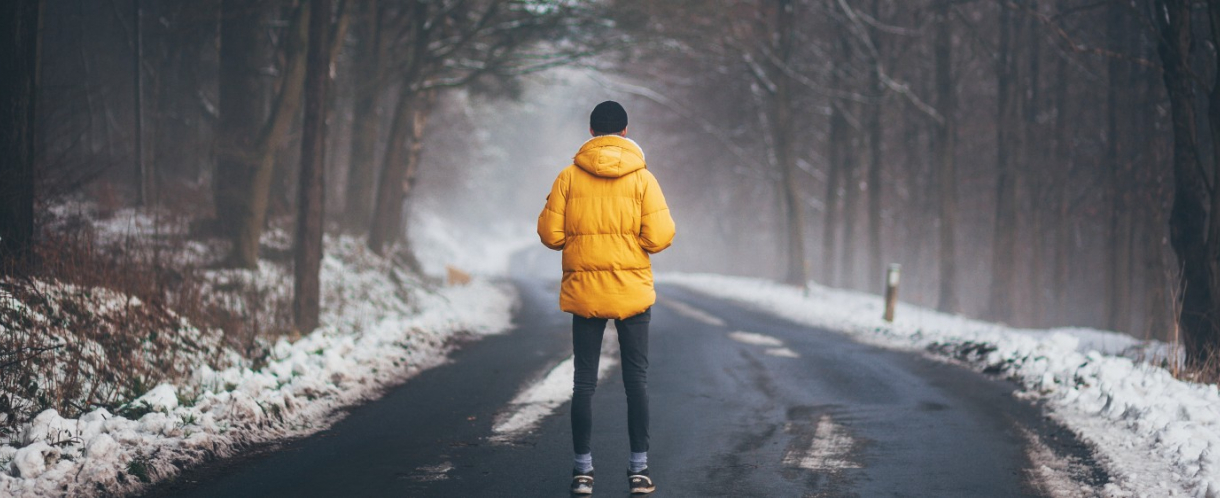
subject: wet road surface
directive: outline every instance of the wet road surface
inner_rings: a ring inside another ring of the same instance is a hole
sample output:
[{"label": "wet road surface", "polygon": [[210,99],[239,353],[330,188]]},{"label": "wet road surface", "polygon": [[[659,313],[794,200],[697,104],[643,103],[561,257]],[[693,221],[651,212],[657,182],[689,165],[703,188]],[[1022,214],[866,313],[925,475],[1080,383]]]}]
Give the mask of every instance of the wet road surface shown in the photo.
[{"label": "wet road surface", "polygon": [[[1105,482],[1086,447],[1043,415],[1041,408],[1013,397],[1014,385],[942,361],[857,343],[840,334],[800,325],[683,289],[661,286],[651,325],[649,391],[652,417],[650,467],[658,488],[655,497],[979,497],[1050,496],[1031,470],[1040,467],[1029,459],[1031,434],[1060,456],[1078,462],[1077,481]],[[568,404],[559,404],[530,431],[494,437],[493,427],[518,408],[510,401],[570,355],[570,316],[557,311],[557,283],[525,279],[516,281],[523,301],[512,332],[475,341],[452,354],[452,362],[422,373],[379,400],[352,409],[346,418],[319,434],[188,471],[173,482],[156,487],[149,496],[245,497],[295,496],[495,497],[502,496],[566,496],[572,466]],[[616,367],[600,383],[594,401],[595,496],[627,496],[626,465],[628,454],[625,394]]]}]

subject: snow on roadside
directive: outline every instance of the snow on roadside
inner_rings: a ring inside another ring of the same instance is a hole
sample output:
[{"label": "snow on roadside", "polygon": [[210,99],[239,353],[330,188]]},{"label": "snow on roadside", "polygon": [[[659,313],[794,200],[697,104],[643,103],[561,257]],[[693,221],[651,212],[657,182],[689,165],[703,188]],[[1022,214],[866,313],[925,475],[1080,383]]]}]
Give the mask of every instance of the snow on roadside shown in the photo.
[{"label": "snow on roadside", "polygon": [[[83,496],[127,493],[177,473],[181,467],[213,457],[230,455],[247,445],[283,438],[306,435],[324,429],[337,419],[336,409],[378,396],[385,389],[443,361],[458,334],[493,334],[508,330],[516,298],[510,287],[478,279],[465,286],[428,289],[422,282],[391,267],[387,261],[367,253],[358,241],[343,237],[327,240],[327,252],[322,265],[323,309],[320,328],[292,343],[283,337],[270,346],[267,360],[256,367],[247,362],[217,370],[206,364],[193,365],[189,381],[158,385],[122,409],[131,419],[98,408],[75,419],[62,418],[55,410],[45,410],[22,428],[14,440],[0,442],[0,496]],[[291,281],[283,270],[265,262],[258,271],[214,276],[218,279],[275,279],[291,288]]]},{"label": "snow on roadside", "polygon": [[1202,385],[1176,380],[1167,370],[1140,360],[1165,356],[1169,350],[1162,344],[1147,345],[1122,334],[1086,329],[1019,330],[899,303],[894,324],[883,322],[880,296],[813,285],[807,293],[799,289],[757,279],[699,274],[659,274],[658,281],[678,285],[706,294],[745,303],[800,323],[843,331],[874,344],[925,351],[962,360],[981,370],[1003,373],[1024,387],[1020,395],[1043,400],[1054,417],[1096,447],[1099,459],[1111,476],[1111,482],[1095,492],[1106,497],[1171,497],[1220,498],[1220,393],[1215,385]]}]

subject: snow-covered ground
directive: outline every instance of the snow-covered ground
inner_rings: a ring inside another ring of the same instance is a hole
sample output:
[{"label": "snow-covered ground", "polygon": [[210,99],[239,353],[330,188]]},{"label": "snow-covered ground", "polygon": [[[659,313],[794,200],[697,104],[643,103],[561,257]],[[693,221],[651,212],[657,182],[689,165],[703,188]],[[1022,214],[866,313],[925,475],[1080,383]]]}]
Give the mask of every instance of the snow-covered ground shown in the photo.
[{"label": "snow-covered ground", "polygon": [[[179,358],[180,381],[156,386],[114,414],[99,408],[70,420],[51,410],[44,411],[0,444],[0,496],[73,496],[124,493],[175,474],[183,465],[233,453],[246,445],[316,432],[334,422],[338,408],[375,397],[388,387],[441,362],[458,334],[493,334],[508,329],[515,300],[511,289],[480,278],[465,286],[436,288],[367,252],[355,238],[327,238],[322,274],[324,302],[320,329],[297,339],[282,338],[266,346],[270,354],[257,364],[223,345],[216,333],[182,322],[148,346],[148,362],[160,358],[157,348],[178,350],[183,340],[198,349]],[[760,280],[712,275],[664,274],[658,280],[750,304],[798,322],[839,330],[875,344],[921,351],[966,362],[976,368],[1005,374],[1024,386],[1018,395],[1043,400],[1053,416],[1095,446],[1113,481],[1092,494],[1109,497],[1220,497],[1220,394],[1215,386],[1181,382],[1152,362],[1172,353],[1164,344],[1142,342],[1125,335],[1088,329],[1023,330],[1004,327],[900,303],[895,324],[882,322],[879,296],[812,286],[808,292]],[[507,226],[476,233],[457,233],[440,218],[423,214],[412,233],[420,261],[429,273],[441,273],[448,264],[488,277],[505,272],[513,250],[537,243],[530,230]],[[283,266],[267,263],[253,271],[208,270],[213,288],[255,286],[266,299],[243,311],[265,313],[287,301],[292,279]],[[97,223],[101,235],[112,243],[165,231],[167,223],[128,213]],[[546,412],[562,400],[562,381],[522,391],[513,402],[524,412]],[[48,285],[48,293],[87,293],[100,308],[142,306],[138,301],[107,291]],[[217,248],[189,242],[178,255],[204,261]],[[103,361],[85,336],[45,338],[52,342],[79,341],[85,358]],[[784,347],[741,332],[734,340],[759,344],[783,355]],[[252,305],[216,292],[214,304],[231,309]],[[288,243],[286,233],[271,231],[263,243],[280,248]],[[509,417],[502,420],[505,435],[530,424]],[[1052,477],[1063,464],[1051,456],[1044,471]],[[1062,496],[1081,495],[1066,482],[1054,490]],[[719,321],[712,311],[686,309],[707,321]],[[0,294],[0,306],[21,307],[12,297]]]},{"label": "snow-covered ground", "polygon": [[[516,298],[511,287],[479,278],[464,286],[435,287],[368,252],[359,241],[346,237],[327,238],[321,276],[323,300],[320,328],[294,341],[284,337],[268,345],[268,357],[253,362],[217,343],[215,331],[201,331],[186,323],[166,332],[191,342],[208,338],[209,358],[224,357],[224,362],[191,356],[180,382],[159,384],[118,410],[123,416],[98,407],[72,420],[48,409],[18,428],[11,440],[0,439],[0,496],[83,496],[127,493],[177,473],[181,467],[210,458],[229,455],[250,444],[309,434],[324,429],[336,420],[338,408],[374,398],[386,388],[441,363],[459,335],[475,336],[508,330]],[[268,301],[280,300],[291,291],[291,274],[273,263],[262,263],[257,270],[212,270],[209,275],[213,286],[260,285]],[[102,235],[124,232],[137,237],[154,228],[147,218],[129,213],[98,225]],[[130,303],[129,299],[98,293],[108,302]],[[5,306],[22,306],[10,296],[0,295]],[[272,246],[283,233],[268,233]],[[432,260],[444,260],[444,254],[431,254]],[[205,246],[187,250],[205,253]]]},{"label": "snow-covered ground", "polygon": [[[1091,496],[1153,498],[1178,496],[1220,498],[1220,394],[1216,386],[1182,382],[1154,363],[1170,353],[1165,344],[1147,344],[1122,334],[1079,328],[1043,330],[1015,329],[900,303],[893,325],[882,321],[882,299],[877,295],[812,286],[808,292],[758,279],[696,274],[659,274],[658,282],[675,284],[711,295],[745,303],[797,322],[842,331],[874,344],[925,351],[935,355],[963,361],[981,370],[1003,373],[1023,386],[1018,395],[1043,400],[1051,415],[1094,445],[1112,480],[1101,489],[1090,491]],[[1060,496],[1081,496],[1081,491],[1067,484],[1053,491]]]}]

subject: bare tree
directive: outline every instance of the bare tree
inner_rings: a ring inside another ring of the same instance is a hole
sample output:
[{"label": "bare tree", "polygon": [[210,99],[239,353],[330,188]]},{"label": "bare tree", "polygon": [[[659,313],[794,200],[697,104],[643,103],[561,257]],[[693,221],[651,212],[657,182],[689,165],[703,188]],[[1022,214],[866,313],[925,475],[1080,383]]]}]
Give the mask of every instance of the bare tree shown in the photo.
[{"label": "bare tree", "polygon": [[[506,133],[462,135],[487,124],[474,117],[501,114],[493,99],[518,97],[535,80],[523,74],[576,61],[610,92],[625,94],[648,143],[650,168],[679,177],[671,194],[690,238],[724,242],[677,247],[682,269],[752,274],[800,284],[811,275],[832,286],[876,289],[885,257],[907,267],[905,300],[1025,326],[1080,325],[1135,331],[1167,313],[1171,294],[1186,297],[1184,327],[1196,354],[1214,333],[1218,295],[1215,175],[1217,86],[1211,10],[1198,0],[1102,1],[697,0],[418,0],[332,1],[339,16],[352,9],[354,37],[342,44],[346,15],[331,23],[330,50],[338,80],[327,173],[341,187],[343,229],[410,264],[409,211],[418,201],[433,203],[494,166],[460,159],[497,157]],[[264,227],[297,212],[300,149],[311,2],[301,0],[118,0],[111,2],[48,2],[39,101],[36,185],[15,191],[53,201],[54,193],[83,194],[111,207],[130,195],[140,137],[168,208],[198,212],[196,194],[212,194],[221,235],[233,242],[229,263],[249,268],[257,264]],[[131,92],[131,54],[140,49],[144,91]],[[1171,238],[1185,279],[1166,272]],[[133,134],[131,124],[143,109],[148,133]],[[501,192],[479,203],[517,201]],[[132,23],[135,5],[143,7],[143,23]],[[25,202],[26,197],[4,195],[4,203]],[[216,188],[199,187],[209,172]],[[30,212],[4,208],[4,216]],[[1151,333],[1166,338],[1171,326]]]},{"label": "bare tree", "polygon": [[144,54],[143,49],[144,43],[143,36],[142,9],[140,0],[132,0],[133,49],[132,54],[134,116],[135,165],[137,193],[137,205],[142,206],[149,205],[153,199],[155,188],[155,176],[145,158],[144,127],[144,75],[143,66]]},{"label": "bare tree", "polygon": [[0,26],[6,34],[0,46],[0,104],[0,199],[0,249],[3,255],[18,258],[26,256],[34,235],[35,106],[38,83],[39,31],[41,15],[41,2],[37,0],[18,0],[4,3],[0,10]]},{"label": "bare tree", "polygon": [[[1106,223],[1108,241],[1105,253],[1105,298],[1106,328],[1117,331],[1121,325],[1120,315],[1124,307],[1122,301],[1128,292],[1123,288],[1128,281],[1123,272],[1121,233],[1122,229],[1122,213],[1125,208],[1120,189],[1120,182],[1125,172],[1121,166],[1126,160],[1120,159],[1119,104],[1119,87],[1126,82],[1121,76],[1123,61],[1113,56],[1107,63],[1106,116],[1106,147],[1103,161],[1105,202],[1109,208]],[[1113,5],[1108,9],[1107,24],[1107,33],[1112,49],[1120,44],[1125,31],[1122,20],[1123,5]]]},{"label": "bare tree", "polygon": [[373,0],[358,3],[356,7],[359,11],[357,22],[358,32],[354,66],[357,75],[352,136],[345,202],[344,219],[346,227],[354,233],[367,233],[372,210],[376,175],[375,150],[377,142],[380,119],[378,103],[384,87],[383,61],[387,58],[382,19],[386,16],[383,1]]},{"label": "bare tree", "polygon": [[[233,230],[230,234],[233,243],[229,261],[233,266],[251,268],[257,265],[259,243],[266,221],[278,153],[287,138],[301,107],[306,75],[308,32],[313,2],[303,2],[295,8],[287,33],[283,73],[271,104],[270,113],[266,120],[243,115],[242,119],[255,119],[255,124],[260,124],[256,133],[247,137],[230,137],[228,143],[243,148],[240,156],[242,172],[231,171],[236,152],[229,149],[228,155],[220,155],[222,161],[228,158],[224,172],[233,174],[235,178],[218,180],[235,194],[227,201],[233,204],[224,225],[232,225]],[[345,16],[345,2],[340,2],[340,20]],[[222,79],[222,103],[226,83]],[[328,52],[333,52],[336,47],[328,46]]]},{"label": "bare tree", "polygon": [[[849,125],[841,102],[832,102],[830,106],[829,127],[829,158],[827,165],[825,196],[823,200],[824,207],[823,224],[823,273],[821,277],[826,285],[835,285],[839,281],[838,260],[836,256],[838,219],[839,193],[844,182],[850,185],[850,179],[844,181],[842,178],[849,168],[850,140]],[[830,76],[830,87],[835,88],[842,86],[842,77],[845,72],[842,66],[848,62],[841,57],[842,51],[836,50],[832,62],[832,72]],[[847,246],[843,252],[851,252]],[[837,43],[845,43],[842,39]],[[844,224],[851,223],[845,220]]]},{"label": "bare tree", "polygon": [[[1154,0],[1153,20],[1159,33],[1158,51],[1162,62],[1162,75],[1171,106],[1174,143],[1173,163],[1174,183],[1174,199],[1170,215],[1171,242],[1181,264],[1181,280],[1178,287],[1181,297],[1179,323],[1188,366],[1202,366],[1215,351],[1220,340],[1216,325],[1217,318],[1212,265],[1218,259],[1210,253],[1217,244],[1208,245],[1208,209],[1209,185],[1197,153],[1197,138],[1195,134],[1195,115],[1196,101],[1193,91],[1190,51],[1192,33],[1191,2],[1187,0]],[[1220,217],[1212,216],[1212,227],[1220,225]],[[1208,5],[1213,12],[1218,6]],[[1214,128],[1220,122],[1212,122]]]},{"label": "bare tree", "polygon": [[320,307],[320,265],[322,256],[324,199],[324,164],[326,140],[326,109],[330,62],[331,0],[309,0],[312,13],[308,25],[308,62],[305,77],[305,93],[300,182],[294,256],[294,298],[293,302],[294,320],[298,331],[308,333],[317,327]]},{"label": "bare tree", "polygon": [[[255,145],[263,119],[262,84],[259,78],[259,70],[266,62],[266,54],[259,36],[262,10],[260,4],[236,0],[221,0],[219,95],[219,119],[217,127],[213,201],[218,229],[224,235],[237,239],[237,221],[250,214],[248,187],[256,170]],[[239,265],[249,266],[254,263],[236,260]]]},{"label": "bare tree", "polygon": [[1011,43],[1013,22],[1011,9],[1001,0],[999,11],[999,45],[996,64],[997,102],[996,125],[996,165],[997,169],[995,231],[993,246],[992,275],[988,313],[992,319],[1003,322],[1011,321],[1013,309],[1012,305],[1016,260],[1017,224],[1017,176],[1010,157],[1013,153],[1011,149],[1012,99],[1012,82],[1015,77]]},{"label": "bare tree", "polygon": [[956,116],[957,98],[952,68],[953,42],[950,21],[950,3],[938,2],[934,13],[935,31],[933,45],[935,64],[935,79],[937,110],[942,119],[938,126],[935,140],[939,202],[938,216],[939,220],[939,290],[937,308],[945,312],[959,312],[956,280],[957,276],[956,235],[957,200],[956,142],[957,138]]},{"label": "bare tree", "polygon": [[[876,39],[876,27],[870,27],[867,31],[869,45],[875,49],[867,54],[869,68],[868,89],[873,100],[867,112],[866,131],[868,135],[868,249],[868,283],[865,289],[874,292],[881,292],[883,286],[882,277],[882,210],[883,188],[882,182],[883,164],[883,141],[882,116],[884,112],[886,92],[881,80],[881,68],[882,62],[879,57],[881,47]],[[873,0],[871,7],[871,14],[874,19],[880,18],[880,0]]]},{"label": "bare tree", "polygon": [[787,222],[788,262],[785,282],[792,285],[805,286],[808,279],[805,266],[803,209],[796,179],[797,167],[793,147],[794,124],[792,118],[794,103],[792,78],[788,73],[795,51],[795,8],[792,0],[780,0],[774,10],[776,34],[773,38],[773,46],[769,47],[773,55],[769,65],[772,69],[769,74],[770,84],[763,87],[769,96],[771,105],[768,113],[770,130],[772,137],[774,154],[780,173],[783,204]]},{"label": "bare tree", "polygon": [[438,91],[475,84],[507,83],[516,76],[570,62],[597,50],[588,43],[550,44],[543,41],[574,38],[571,33],[587,30],[586,36],[599,32],[579,5],[560,1],[532,3],[513,0],[451,1],[436,2],[412,0],[404,4],[397,38],[407,46],[388,67],[400,77],[398,102],[394,109],[378,182],[367,244],[376,253],[381,254],[403,234],[402,209],[416,174],[428,118]]}]

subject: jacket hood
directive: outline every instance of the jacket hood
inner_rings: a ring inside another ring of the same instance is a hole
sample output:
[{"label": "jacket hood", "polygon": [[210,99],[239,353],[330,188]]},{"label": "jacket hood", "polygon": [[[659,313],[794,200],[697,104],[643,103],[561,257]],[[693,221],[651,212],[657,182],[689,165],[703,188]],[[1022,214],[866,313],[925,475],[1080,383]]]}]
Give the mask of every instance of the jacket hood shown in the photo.
[{"label": "jacket hood", "polygon": [[608,178],[617,178],[646,167],[643,150],[633,140],[617,135],[605,135],[590,139],[582,146],[574,158],[574,164],[589,173],[599,177]]}]

